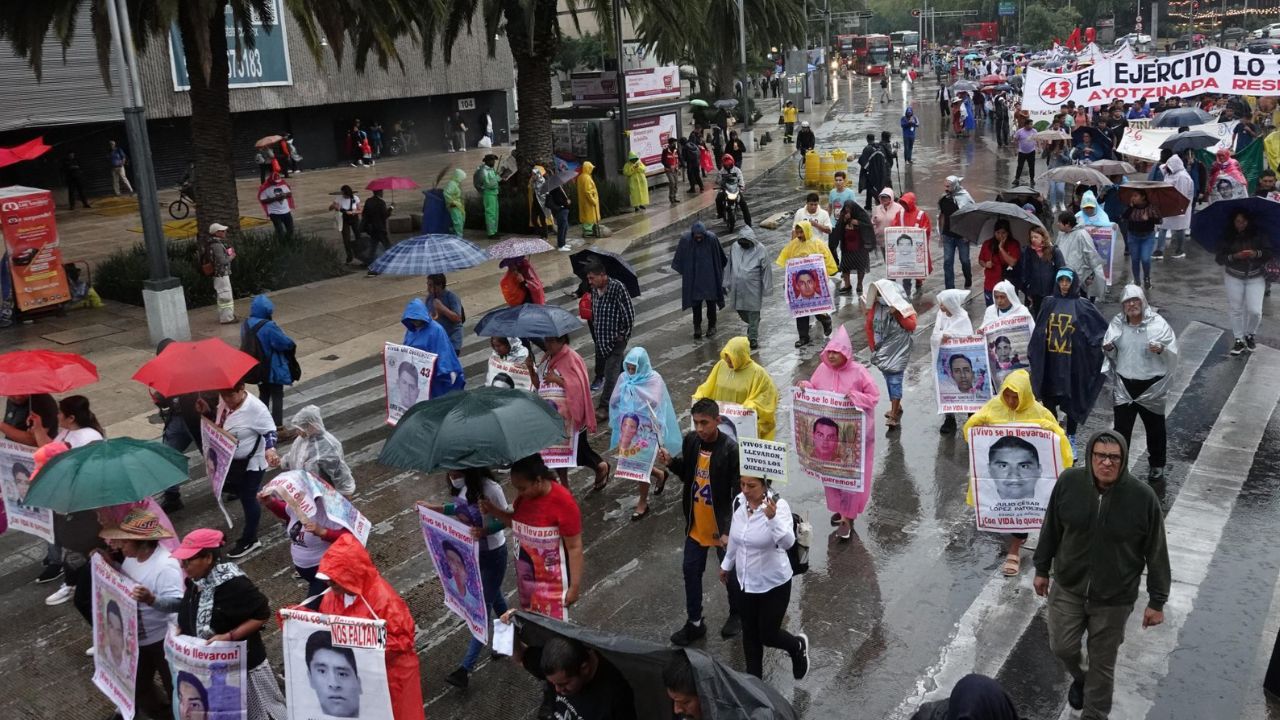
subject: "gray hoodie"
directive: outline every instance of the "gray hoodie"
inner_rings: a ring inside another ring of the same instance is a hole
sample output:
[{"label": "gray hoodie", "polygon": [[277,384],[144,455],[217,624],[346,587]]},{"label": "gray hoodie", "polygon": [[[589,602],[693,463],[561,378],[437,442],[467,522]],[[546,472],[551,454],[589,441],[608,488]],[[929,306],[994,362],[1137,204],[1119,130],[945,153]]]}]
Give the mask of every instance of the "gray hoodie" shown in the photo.
[{"label": "gray hoodie", "polygon": [[771,294],[773,281],[772,272],[772,264],[767,256],[763,245],[754,239],[754,231],[748,226],[744,226],[740,234],[740,239],[732,243],[729,249],[729,257],[724,276],[725,289],[728,294],[731,307],[737,311],[761,311],[764,297]]}]

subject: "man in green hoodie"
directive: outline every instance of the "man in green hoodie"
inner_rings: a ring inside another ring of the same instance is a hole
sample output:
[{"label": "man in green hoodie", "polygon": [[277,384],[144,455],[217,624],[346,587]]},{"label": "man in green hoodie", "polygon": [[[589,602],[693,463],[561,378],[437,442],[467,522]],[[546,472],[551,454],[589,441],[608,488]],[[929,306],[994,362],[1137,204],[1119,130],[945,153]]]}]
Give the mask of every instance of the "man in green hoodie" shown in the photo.
[{"label": "man in green hoodie", "polygon": [[[1034,589],[1039,596],[1049,596],[1048,615],[1051,648],[1073,677],[1067,700],[1073,709],[1084,709],[1081,720],[1107,720],[1111,708],[1115,665],[1127,620],[1137,599],[1142,572],[1146,569],[1149,601],[1143,615],[1143,628],[1161,624],[1171,580],[1162,509],[1154,490],[1128,473],[1128,448],[1123,438],[1111,429],[1094,434],[1087,446],[1087,462],[1062,472],[1052,492],[1034,557],[1035,571]],[[1082,667],[1081,639],[1088,632],[1088,670]],[[1050,569],[1055,575],[1050,591]]]}]

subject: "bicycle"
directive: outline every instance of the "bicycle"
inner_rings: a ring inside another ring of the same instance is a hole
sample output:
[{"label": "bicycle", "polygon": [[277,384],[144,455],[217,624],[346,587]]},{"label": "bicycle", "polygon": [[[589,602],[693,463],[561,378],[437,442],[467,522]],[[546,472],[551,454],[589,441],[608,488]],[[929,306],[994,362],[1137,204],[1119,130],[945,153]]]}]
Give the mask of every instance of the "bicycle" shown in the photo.
[{"label": "bicycle", "polygon": [[176,220],[182,220],[187,218],[195,204],[195,199],[192,191],[188,186],[184,186],[179,189],[179,197],[169,205],[168,211],[172,218]]}]

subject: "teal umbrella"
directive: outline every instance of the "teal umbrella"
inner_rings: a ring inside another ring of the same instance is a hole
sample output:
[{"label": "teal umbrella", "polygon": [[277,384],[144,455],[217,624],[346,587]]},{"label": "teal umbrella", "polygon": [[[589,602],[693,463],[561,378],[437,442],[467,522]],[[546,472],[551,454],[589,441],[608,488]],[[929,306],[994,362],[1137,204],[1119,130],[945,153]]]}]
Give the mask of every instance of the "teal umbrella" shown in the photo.
[{"label": "teal umbrella", "polygon": [[710,106],[704,99],[696,98],[689,101],[689,105],[697,107],[701,107],[705,108]]},{"label": "teal umbrella", "polygon": [[380,453],[379,462],[389,466],[431,472],[447,469],[500,466],[536,453],[566,438],[565,421],[551,404],[530,391],[482,386],[473,390],[452,393],[416,404],[401,417]]},{"label": "teal umbrella", "polygon": [[188,479],[188,461],[186,456],[160,443],[125,437],[96,442],[58,454],[51,459],[39,470],[24,500],[26,505],[51,509],[64,514],[138,501]]}]

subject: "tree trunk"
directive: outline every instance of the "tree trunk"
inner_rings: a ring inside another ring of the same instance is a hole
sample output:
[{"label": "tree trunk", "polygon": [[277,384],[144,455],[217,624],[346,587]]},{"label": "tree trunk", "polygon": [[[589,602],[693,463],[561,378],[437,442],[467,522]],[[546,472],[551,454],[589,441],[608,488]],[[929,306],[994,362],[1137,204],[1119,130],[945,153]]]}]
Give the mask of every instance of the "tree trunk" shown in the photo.
[{"label": "tree trunk", "polygon": [[[239,214],[232,153],[232,121],[229,103],[229,72],[225,26],[225,6],[220,4],[211,18],[200,17],[195,10],[201,4],[185,2],[179,15],[179,24],[190,82],[192,151],[197,181],[196,215],[199,237],[205,238],[210,224],[215,222],[227,225],[234,232],[239,232]],[[209,34],[210,59],[208,77],[203,73],[204,59],[198,56],[196,32]]]},{"label": "tree trunk", "polygon": [[552,159],[551,106],[552,102],[552,67],[558,45],[556,0],[536,0],[533,19],[526,19],[521,0],[503,0],[503,6],[506,19],[506,33],[517,70],[516,84],[519,101],[518,113],[519,137],[514,152],[520,168],[516,183],[522,187],[533,164],[541,164],[553,174]]}]

